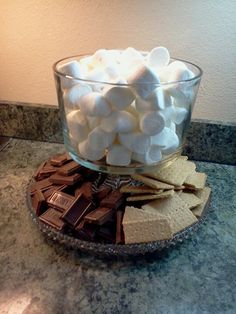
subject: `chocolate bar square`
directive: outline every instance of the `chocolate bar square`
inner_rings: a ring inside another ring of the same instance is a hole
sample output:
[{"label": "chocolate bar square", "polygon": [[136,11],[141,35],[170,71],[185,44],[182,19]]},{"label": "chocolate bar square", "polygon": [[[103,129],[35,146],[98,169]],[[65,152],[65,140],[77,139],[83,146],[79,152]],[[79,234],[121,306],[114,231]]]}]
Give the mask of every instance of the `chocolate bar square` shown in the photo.
[{"label": "chocolate bar square", "polygon": [[89,222],[92,223],[100,225],[106,224],[105,223],[110,220],[114,212],[114,210],[110,208],[103,207],[99,207],[88,214],[84,217],[84,220]]},{"label": "chocolate bar square", "polygon": [[55,173],[57,174],[52,175],[49,179],[52,183],[56,184],[60,184],[73,185],[78,182],[82,180],[82,178],[81,174],[77,173],[73,174],[74,175],[66,176],[62,175]]},{"label": "chocolate bar square", "polygon": [[60,191],[54,191],[50,197],[48,198],[47,202],[51,208],[52,207],[53,207],[57,209],[61,212],[65,212],[71,206],[75,200],[75,198],[74,197]]},{"label": "chocolate bar square", "polygon": [[109,194],[101,201],[100,206],[105,207],[116,209],[117,209],[121,206],[124,201],[124,197],[122,193],[118,191],[114,191]]},{"label": "chocolate bar square", "polygon": [[61,216],[62,214],[60,212],[53,208],[49,208],[46,212],[42,214],[39,218],[41,221],[58,230],[63,230],[65,226],[65,223],[61,220]]},{"label": "chocolate bar square", "polygon": [[80,221],[81,221],[84,216],[94,209],[94,204],[89,200],[84,197],[83,194],[79,194],[71,205],[65,212],[62,216],[62,219],[68,224],[72,227],[76,227]]}]

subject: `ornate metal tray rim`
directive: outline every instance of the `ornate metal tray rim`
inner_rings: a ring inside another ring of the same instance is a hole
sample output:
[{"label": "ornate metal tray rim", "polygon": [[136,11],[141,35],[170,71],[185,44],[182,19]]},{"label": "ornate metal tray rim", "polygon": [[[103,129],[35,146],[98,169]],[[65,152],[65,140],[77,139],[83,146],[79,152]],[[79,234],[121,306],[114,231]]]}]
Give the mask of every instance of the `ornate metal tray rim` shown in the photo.
[{"label": "ornate metal tray rim", "polygon": [[205,222],[207,215],[210,211],[210,197],[201,216],[197,222],[175,234],[171,239],[166,240],[162,240],[144,243],[130,244],[106,244],[94,242],[84,241],[69,235],[56,230],[40,221],[36,215],[31,205],[31,199],[29,191],[29,187],[33,180],[30,180],[27,189],[26,196],[28,208],[33,221],[36,223],[39,229],[47,238],[67,247],[71,248],[95,255],[106,256],[126,257],[139,255],[143,255],[147,253],[152,253],[160,251],[167,248],[175,246],[191,236],[192,234],[196,232],[201,225]]}]

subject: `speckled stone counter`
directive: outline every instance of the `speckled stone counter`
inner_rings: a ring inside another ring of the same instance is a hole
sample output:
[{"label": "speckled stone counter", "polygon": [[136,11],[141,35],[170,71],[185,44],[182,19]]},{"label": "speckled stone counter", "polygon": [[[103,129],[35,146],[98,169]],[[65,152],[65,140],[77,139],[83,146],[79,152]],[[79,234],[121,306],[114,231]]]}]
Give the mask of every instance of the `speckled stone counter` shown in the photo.
[{"label": "speckled stone counter", "polygon": [[87,313],[109,314],[122,313],[162,314],[205,313],[235,313],[236,304],[236,167],[202,162],[197,162],[198,170],[206,172],[208,176],[208,182],[213,189],[212,204],[212,211],[209,215],[207,221],[191,238],[175,248],[156,254],[130,260],[99,259],[98,257],[89,256],[48,243],[32,221],[26,205],[25,194],[26,185],[38,165],[52,154],[64,151],[63,145],[13,139],[0,151],[0,276],[0,313],[48,314]]}]

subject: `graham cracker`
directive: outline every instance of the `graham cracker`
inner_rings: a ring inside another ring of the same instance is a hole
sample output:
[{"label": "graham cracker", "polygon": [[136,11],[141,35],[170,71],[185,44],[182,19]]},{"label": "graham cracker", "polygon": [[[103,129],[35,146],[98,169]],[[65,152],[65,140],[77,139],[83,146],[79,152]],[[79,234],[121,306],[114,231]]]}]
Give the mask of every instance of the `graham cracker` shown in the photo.
[{"label": "graham cracker", "polygon": [[165,190],[174,189],[174,185],[167,184],[163,182],[161,182],[155,179],[150,178],[146,176],[137,174],[134,174],[130,176],[135,179],[142,182],[148,186],[153,188],[156,189],[163,189]]},{"label": "graham cracker", "polygon": [[207,179],[207,175],[205,173],[195,172],[191,174],[185,179],[184,184],[186,187],[187,188],[192,188],[197,190],[202,189],[205,187],[206,179]]},{"label": "graham cracker", "polygon": [[168,218],[163,216],[158,216],[154,214],[150,213],[138,208],[126,206],[124,216],[122,221],[125,239],[125,244],[138,243],[142,243],[154,241],[171,239],[173,235],[172,230],[171,232],[170,222]]},{"label": "graham cracker", "polygon": [[194,172],[196,168],[196,165],[192,162],[191,162],[182,157],[178,158],[172,163],[167,167],[163,167],[151,173],[146,174],[147,176],[167,183],[176,186],[182,186],[188,176]]},{"label": "graham cracker", "polygon": [[142,206],[144,210],[154,214],[164,216],[170,219],[171,227],[172,231],[174,234],[197,222],[197,218],[195,216],[188,207],[186,203],[179,197],[177,193],[174,193],[173,196],[166,198],[153,201],[147,204]]},{"label": "graham cracker", "polygon": [[201,204],[202,204],[202,200],[195,195],[195,194],[187,192],[183,192],[179,194],[178,194],[181,199],[187,204],[189,209],[191,209]]},{"label": "graham cracker", "polygon": [[127,197],[126,201],[136,201],[149,200],[165,198],[170,196],[174,194],[174,191],[172,190],[167,190],[169,191],[161,192],[158,194],[153,194],[143,195],[145,194],[132,196]]},{"label": "graham cracker", "polygon": [[162,192],[164,190],[159,190],[151,188],[148,186],[137,186],[125,185],[120,188],[120,192],[123,193],[140,194],[158,194]]},{"label": "graham cracker", "polygon": [[206,187],[203,189],[195,192],[195,195],[202,200],[202,204],[199,205],[192,209],[193,214],[197,217],[201,217],[202,214],[210,198],[211,190],[211,189],[212,188]]}]

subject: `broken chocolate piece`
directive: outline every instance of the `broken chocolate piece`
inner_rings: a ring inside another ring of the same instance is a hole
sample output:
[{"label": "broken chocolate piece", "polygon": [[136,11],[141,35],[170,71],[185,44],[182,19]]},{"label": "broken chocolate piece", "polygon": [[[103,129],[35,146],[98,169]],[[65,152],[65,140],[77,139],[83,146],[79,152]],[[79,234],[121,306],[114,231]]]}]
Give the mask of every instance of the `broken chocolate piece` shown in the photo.
[{"label": "broken chocolate piece", "polygon": [[106,224],[105,223],[110,220],[114,212],[114,210],[110,208],[103,207],[99,207],[88,214],[84,217],[84,220],[89,222],[92,223],[100,225]]},{"label": "broken chocolate piece", "polygon": [[83,193],[83,194],[87,199],[92,200],[93,196],[92,186],[92,182],[87,182],[83,183],[81,187],[76,188],[75,192],[75,196],[77,196],[82,193]]},{"label": "broken chocolate piece", "polygon": [[64,176],[56,173],[49,178],[50,182],[54,183],[55,184],[60,184],[73,185],[78,182],[82,180],[82,178],[81,174],[77,173],[74,174],[69,176]]},{"label": "broken chocolate piece", "polygon": [[46,200],[51,196],[53,192],[58,191],[64,191],[65,188],[67,188],[67,185],[61,184],[63,185],[55,185],[50,188],[47,190],[43,192],[43,194]]},{"label": "broken chocolate piece", "polygon": [[63,230],[65,226],[65,223],[60,219],[62,214],[60,212],[53,208],[49,208],[46,212],[42,214],[39,218],[41,221],[58,230]]},{"label": "broken chocolate piece", "polygon": [[116,209],[117,209],[121,206],[124,201],[124,197],[123,194],[118,191],[114,191],[109,194],[101,201],[100,206],[105,207]]},{"label": "broken chocolate piece", "polygon": [[40,190],[36,190],[33,196],[32,201],[32,206],[34,209],[37,216],[39,216],[41,213],[42,215],[43,209],[45,209],[45,206],[46,202],[45,198],[43,194]]},{"label": "broken chocolate piece", "polygon": [[74,197],[60,191],[54,191],[47,201],[48,205],[57,209],[61,212],[63,212],[69,208],[73,203],[75,199]]},{"label": "broken chocolate piece", "polygon": [[73,174],[81,168],[82,166],[78,163],[74,161],[72,161],[66,164],[61,167],[60,168],[58,171],[59,174],[68,176],[69,175]]},{"label": "broken chocolate piece", "polygon": [[124,242],[124,236],[122,223],[123,217],[123,213],[124,215],[123,211],[118,210],[116,214],[116,244],[123,244]]},{"label": "broken chocolate piece", "polygon": [[42,163],[41,164],[37,170],[34,176],[32,176],[36,179],[34,180],[38,180],[40,176],[40,173],[45,165],[46,165],[47,162],[46,161]]},{"label": "broken chocolate piece", "polygon": [[83,217],[91,211],[94,210],[94,204],[83,196],[83,194],[79,194],[74,200],[74,201],[62,216],[62,219],[68,224],[73,227],[77,226],[80,221],[81,221]]},{"label": "broken chocolate piece", "polygon": [[68,161],[68,156],[65,152],[64,154],[58,154],[52,157],[50,161],[51,165],[55,166],[59,166],[58,167],[63,165],[64,164]]}]

